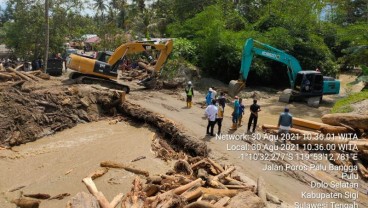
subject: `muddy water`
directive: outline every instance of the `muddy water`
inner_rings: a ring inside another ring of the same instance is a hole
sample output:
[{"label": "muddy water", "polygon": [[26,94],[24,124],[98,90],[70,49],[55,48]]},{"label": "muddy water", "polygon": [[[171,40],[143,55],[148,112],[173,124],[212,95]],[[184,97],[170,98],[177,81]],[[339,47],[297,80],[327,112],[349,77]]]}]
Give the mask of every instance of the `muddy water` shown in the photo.
[{"label": "muddy water", "polygon": [[[109,124],[109,121],[101,121],[95,123],[83,124],[55,135],[38,140],[36,142],[30,143],[13,148],[14,151],[4,150],[0,152],[0,207],[5,208],[16,207],[8,201],[18,197],[21,191],[7,192],[12,189],[21,186],[26,186],[21,190],[25,194],[46,193],[52,196],[63,193],[69,193],[72,195],[62,200],[44,200],[39,207],[64,207],[68,200],[77,193],[81,191],[88,192],[81,180],[90,173],[99,168],[99,162],[106,160],[112,160],[127,163],[140,156],[145,156],[147,158],[133,163],[136,167],[149,171],[151,175],[164,173],[172,166],[156,158],[150,148],[152,138],[154,134],[151,130],[144,126],[132,126],[124,122],[115,124]],[[106,197],[110,200],[120,192],[125,193],[129,191],[131,186],[132,181],[136,175],[122,170],[110,169],[108,173],[101,177],[95,180],[98,189],[104,193]]]}]

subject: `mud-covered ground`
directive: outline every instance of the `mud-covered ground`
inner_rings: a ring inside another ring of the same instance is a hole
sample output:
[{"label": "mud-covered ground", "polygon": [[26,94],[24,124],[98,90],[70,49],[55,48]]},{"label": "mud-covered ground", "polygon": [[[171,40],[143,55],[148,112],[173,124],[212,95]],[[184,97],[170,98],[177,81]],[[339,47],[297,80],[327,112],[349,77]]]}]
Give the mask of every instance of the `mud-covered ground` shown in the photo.
[{"label": "mud-covered ground", "polygon": [[[153,130],[140,126],[131,126],[131,123],[102,121],[89,123],[118,113],[114,106],[120,102],[118,93],[95,86],[84,85],[78,86],[64,84],[65,76],[40,83],[9,88],[1,88],[0,100],[1,134],[1,145],[6,146],[12,146],[40,139],[34,142],[14,147],[10,150],[0,150],[0,167],[7,167],[0,173],[0,177],[10,179],[0,181],[1,194],[0,207],[14,207],[9,201],[17,197],[21,190],[25,193],[47,193],[53,195],[67,192],[73,196],[77,192],[85,189],[80,180],[96,168],[102,160],[130,161],[140,155],[148,158],[137,162],[137,166],[146,168],[154,173],[160,173],[169,169],[170,165],[155,158],[149,147],[150,141],[153,134]],[[306,202],[318,202],[320,199],[303,199],[300,194],[301,190],[312,191],[308,183],[313,180],[341,180],[335,173],[319,171],[313,173],[303,172],[263,171],[264,166],[272,162],[248,160],[241,157],[241,152],[228,150],[227,145],[242,145],[245,141],[223,141],[205,135],[205,128],[207,123],[202,105],[205,96],[202,91],[195,91],[194,107],[190,109],[185,108],[185,96],[183,92],[178,90],[170,90],[148,91],[131,82],[131,93],[126,96],[130,103],[138,104],[144,109],[157,113],[176,123],[176,127],[199,142],[204,142],[210,150],[210,157],[225,164],[235,164],[239,170],[255,180],[261,175],[265,180],[268,191],[280,197],[284,201],[292,205],[295,201]],[[105,178],[97,179],[96,184],[110,200],[118,192],[124,192],[129,190],[133,175],[126,171],[111,171]],[[261,91],[259,102],[261,109],[258,125],[267,124],[277,124],[278,115],[286,105],[278,102],[278,93]],[[328,113],[334,102],[340,96],[325,96],[320,108],[311,108],[302,103],[293,103],[288,105],[293,116],[318,121],[323,114]],[[247,110],[243,119],[243,126],[236,131],[230,131],[231,119],[231,109],[226,107],[222,133],[235,134],[245,133],[249,113]],[[368,183],[359,179],[360,188],[358,201],[361,207],[366,207],[368,198],[363,192]],[[41,207],[64,207],[68,198],[61,201],[50,200],[43,203]],[[246,110],[252,102],[251,96],[256,89],[247,89],[244,93]],[[14,192],[8,191],[21,186],[26,187]],[[316,192],[328,192],[333,190],[317,189]],[[62,130],[64,131],[52,136],[42,137]]]},{"label": "mud-covered ground", "polygon": [[0,145],[7,146],[13,146],[27,143],[62,130],[74,127],[79,123],[84,123],[98,120],[101,116],[113,114],[111,106],[118,104],[120,95],[113,91],[109,91],[103,90],[86,85],[79,86],[63,85],[58,79],[41,82],[26,82],[17,86],[3,86],[0,92],[0,135],[2,135],[0,139]]}]

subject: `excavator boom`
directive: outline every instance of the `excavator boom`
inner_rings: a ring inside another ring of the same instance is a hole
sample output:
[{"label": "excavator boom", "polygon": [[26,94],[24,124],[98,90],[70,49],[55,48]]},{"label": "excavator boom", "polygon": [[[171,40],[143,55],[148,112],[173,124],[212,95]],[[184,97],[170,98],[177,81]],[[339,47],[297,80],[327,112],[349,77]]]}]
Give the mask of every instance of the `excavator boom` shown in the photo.
[{"label": "excavator boom", "polygon": [[[244,45],[242,55],[240,74],[240,78],[237,80],[231,80],[229,84],[229,95],[234,96],[240,92],[244,88],[250,69],[254,54],[255,55],[261,56],[287,65],[287,72],[289,79],[291,89],[285,91],[280,98],[280,101],[285,102],[289,102],[291,98],[304,99],[304,98],[309,99],[308,104],[313,102],[312,106],[318,106],[319,102],[324,94],[339,94],[340,82],[330,77],[323,77],[320,72],[310,71],[303,71],[297,59],[291,55],[286,53],[283,51],[258,41],[249,38]],[[308,81],[310,84],[307,88],[303,88]]]},{"label": "excavator boom", "polygon": [[[113,80],[116,80],[118,75],[117,70],[122,61],[126,55],[131,54],[154,50],[160,51],[160,53],[153,68],[152,72],[153,76],[160,71],[162,66],[165,62],[171,52],[173,48],[173,42],[169,38],[164,44],[160,43],[156,44],[151,42],[132,42],[123,44],[120,46],[111,54],[106,53],[98,59],[77,54],[71,54],[67,61],[67,67],[79,73],[79,75],[73,75],[71,76],[80,80],[86,80],[85,82],[89,84],[92,83],[96,83],[98,80],[106,86],[106,82],[109,82],[109,85],[112,86],[122,85],[124,87],[113,87],[119,89],[127,89],[126,92],[129,92],[129,87],[125,85],[120,84]],[[79,77],[83,76],[83,78]],[[111,83],[115,82],[115,84]]]}]

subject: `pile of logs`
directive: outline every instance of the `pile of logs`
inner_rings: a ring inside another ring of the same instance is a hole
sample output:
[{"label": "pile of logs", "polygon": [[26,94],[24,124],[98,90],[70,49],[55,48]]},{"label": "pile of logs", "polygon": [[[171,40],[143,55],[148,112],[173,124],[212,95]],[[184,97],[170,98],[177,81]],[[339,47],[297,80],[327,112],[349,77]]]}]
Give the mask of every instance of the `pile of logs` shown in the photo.
[{"label": "pile of logs", "polygon": [[22,68],[23,65],[20,65],[15,68],[7,67],[5,71],[0,71],[0,82],[9,81],[26,81],[35,82],[39,81],[46,80],[50,79],[50,76],[38,70],[36,71],[24,72],[26,71],[18,71],[18,69]]},{"label": "pile of logs", "polygon": [[[324,147],[331,144],[340,145],[352,146],[357,148],[357,151],[353,148],[349,149],[339,149],[329,152],[337,155],[343,153],[357,153],[359,160],[340,161],[337,156],[333,162],[339,165],[350,165],[354,164],[358,166],[360,172],[362,177],[368,179],[368,134],[367,136],[368,128],[368,114],[362,115],[350,113],[338,113],[336,114],[327,114],[322,117],[323,124],[302,119],[296,119],[297,125],[305,128],[309,128],[312,130],[302,130],[294,128],[289,129],[289,133],[299,136],[297,140],[291,140],[290,142],[297,144],[304,144],[321,145]],[[262,129],[266,132],[273,134],[278,134],[278,127],[274,125],[263,125]]]},{"label": "pile of logs", "polygon": [[[211,159],[206,157],[195,157],[185,156],[186,158],[177,160],[173,169],[162,175],[149,176],[148,172],[132,166],[128,164],[119,163],[112,161],[104,161],[99,164],[104,169],[99,169],[82,180],[91,194],[79,193],[67,203],[67,207],[111,208],[116,207],[121,201],[121,207],[125,208],[162,207],[175,207],[179,208],[184,207],[188,208],[193,207],[215,208],[222,207],[235,207],[239,204],[248,204],[255,208],[265,207],[267,203],[281,204],[283,202],[275,196],[267,192],[262,178],[260,177],[257,183],[246,177],[241,174],[237,174],[235,166],[222,166]],[[130,192],[125,194],[118,193],[111,202],[97,188],[93,180],[104,175],[108,170],[108,168],[121,168],[139,175],[135,178]]]}]

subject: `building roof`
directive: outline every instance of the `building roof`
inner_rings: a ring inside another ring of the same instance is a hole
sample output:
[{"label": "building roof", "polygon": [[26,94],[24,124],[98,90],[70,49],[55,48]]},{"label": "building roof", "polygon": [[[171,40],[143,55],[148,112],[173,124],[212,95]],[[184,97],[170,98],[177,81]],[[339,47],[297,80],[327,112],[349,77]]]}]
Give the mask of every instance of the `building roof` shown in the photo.
[{"label": "building roof", "polygon": [[86,43],[99,43],[100,42],[100,38],[96,36],[89,38],[84,41]]}]

